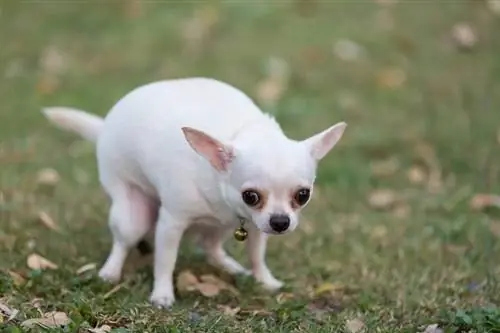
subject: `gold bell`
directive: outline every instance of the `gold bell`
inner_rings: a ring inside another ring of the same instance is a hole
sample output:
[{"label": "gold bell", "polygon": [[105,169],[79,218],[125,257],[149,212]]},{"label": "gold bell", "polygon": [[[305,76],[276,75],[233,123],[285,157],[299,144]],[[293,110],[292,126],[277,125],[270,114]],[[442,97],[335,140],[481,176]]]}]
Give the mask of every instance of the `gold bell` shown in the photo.
[{"label": "gold bell", "polygon": [[246,229],[242,226],[241,226],[235,230],[234,233],[234,237],[236,240],[241,242],[246,240],[248,236],[248,233]]}]

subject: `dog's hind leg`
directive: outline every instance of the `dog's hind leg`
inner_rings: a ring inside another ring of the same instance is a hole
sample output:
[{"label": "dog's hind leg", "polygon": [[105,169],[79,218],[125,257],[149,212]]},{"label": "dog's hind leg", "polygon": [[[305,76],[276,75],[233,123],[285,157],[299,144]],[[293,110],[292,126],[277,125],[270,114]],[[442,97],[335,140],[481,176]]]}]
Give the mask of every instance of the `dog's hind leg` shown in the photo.
[{"label": "dog's hind leg", "polygon": [[112,233],[113,239],[113,243],[111,251],[105,263],[99,272],[99,276],[103,279],[112,282],[116,282],[120,280],[124,263],[131,249],[136,246],[144,237],[153,225],[157,217],[158,211],[157,204],[136,187],[126,184],[115,182],[112,187],[106,186],[107,191],[111,197],[112,203],[109,215],[109,227]]}]

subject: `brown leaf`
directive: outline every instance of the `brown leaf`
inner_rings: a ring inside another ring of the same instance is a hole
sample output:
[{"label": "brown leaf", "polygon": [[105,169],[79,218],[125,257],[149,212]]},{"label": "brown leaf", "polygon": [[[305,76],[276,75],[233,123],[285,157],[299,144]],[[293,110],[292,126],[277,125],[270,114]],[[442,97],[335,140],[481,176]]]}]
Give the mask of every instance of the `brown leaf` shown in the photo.
[{"label": "brown leaf", "polygon": [[204,275],[200,276],[200,280],[204,283],[211,284],[218,287],[221,290],[227,290],[231,292],[236,295],[240,294],[239,293],[238,290],[231,285],[213,275],[209,274]]},{"label": "brown leaf", "polygon": [[41,185],[48,185],[52,186],[56,185],[59,181],[60,177],[57,171],[53,169],[49,168],[47,168],[39,171],[37,175],[37,183]]},{"label": "brown leaf", "polygon": [[378,73],[376,79],[378,85],[384,88],[393,89],[401,87],[405,83],[406,79],[406,74],[403,70],[396,68],[389,68],[384,70],[383,70]]},{"label": "brown leaf", "polygon": [[354,319],[346,321],[346,326],[347,330],[351,333],[357,333],[362,331],[365,327],[365,326],[364,322],[357,318]]},{"label": "brown leaf", "polygon": [[201,282],[196,285],[196,288],[203,296],[208,297],[212,297],[216,296],[220,293],[221,289],[218,285],[213,284],[205,282]]},{"label": "brown leaf", "polygon": [[196,286],[199,282],[197,278],[191,271],[187,270],[178,274],[177,279],[176,286],[177,284],[177,289],[181,291],[190,291],[195,290]]},{"label": "brown leaf", "polygon": [[23,276],[16,272],[10,270],[8,271],[10,276],[13,281],[13,283],[17,286],[21,286],[25,284],[26,283],[26,279]]},{"label": "brown leaf", "polygon": [[408,170],[407,174],[409,181],[414,184],[420,184],[426,181],[426,174],[424,170],[421,167],[417,166],[413,166]]},{"label": "brown leaf", "polygon": [[387,209],[393,206],[397,200],[396,193],[389,189],[379,189],[371,192],[368,197],[368,202],[370,206],[376,209]]},{"label": "brown leaf", "polygon": [[86,272],[91,270],[95,270],[97,266],[96,263],[89,263],[80,267],[76,272],[77,275],[80,275]]},{"label": "brown leaf", "polygon": [[59,227],[57,225],[53,219],[45,212],[41,211],[38,215],[39,220],[43,223],[46,227],[55,231],[60,231]]},{"label": "brown leaf", "polygon": [[479,193],[481,194],[477,194],[471,199],[470,204],[471,209],[476,210],[482,210],[488,207],[500,207],[500,197],[499,195],[489,194]]},{"label": "brown leaf", "polygon": [[29,255],[27,259],[27,266],[31,269],[36,270],[53,269],[57,269],[58,267],[57,265],[45,258],[39,255],[34,253],[34,254]]},{"label": "brown leaf", "polygon": [[230,317],[233,317],[241,311],[240,307],[233,308],[228,306],[222,305],[218,305],[217,307],[222,311],[224,315],[226,315]]},{"label": "brown leaf", "polygon": [[67,67],[67,63],[65,55],[58,48],[54,46],[49,46],[44,49],[40,59],[40,66],[42,71],[52,75],[57,74],[55,75],[61,74],[65,71]]},{"label": "brown leaf", "polygon": [[54,76],[46,75],[45,75],[41,77],[37,83],[36,87],[36,91],[43,95],[49,95],[55,92],[60,86],[60,80]]},{"label": "brown leaf", "polygon": [[114,294],[124,287],[125,283],[122,283],[115,286],[102,297],[105,299],[107,299]]},{"label": "brown leaf", "polygon": [[52,311],[44,314],[41,318],[37,318],[25,320],[21,325],[25,328],[33,328],[39,326],[45,328],[53,328],[68,325],[71,321],[69,317],[63,312]]}]

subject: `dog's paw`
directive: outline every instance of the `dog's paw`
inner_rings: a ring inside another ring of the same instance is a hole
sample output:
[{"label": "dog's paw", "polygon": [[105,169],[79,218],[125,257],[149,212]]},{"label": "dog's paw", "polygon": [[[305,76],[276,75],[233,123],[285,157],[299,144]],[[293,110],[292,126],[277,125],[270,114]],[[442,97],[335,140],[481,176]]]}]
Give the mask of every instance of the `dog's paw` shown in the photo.
[{"label": "dog's paw", "polygon": [[98,275],[100,278],[106,282],[112,283],[115,284],[119,282],[121,278],[120,272],[116,272],[116,270],[111,270],[106,268],[108,267],[104,267],[99,271]]},{"label": "dog's paw", "polygon": [[267,279],[264,281],[260,281],[261,284],[264,289],[271,292],[276,291],[280,289],[284,286],[284,283],[278,280],[273,278],[274,279]]},{"label": "dog's paw", "polygon": [[159,309],[168,309],[173,305],[175,301],[175,297],[172,295],[166,295],[156,294],[154,292],[150,298],[150,301],[154,307],[158,308]]}]

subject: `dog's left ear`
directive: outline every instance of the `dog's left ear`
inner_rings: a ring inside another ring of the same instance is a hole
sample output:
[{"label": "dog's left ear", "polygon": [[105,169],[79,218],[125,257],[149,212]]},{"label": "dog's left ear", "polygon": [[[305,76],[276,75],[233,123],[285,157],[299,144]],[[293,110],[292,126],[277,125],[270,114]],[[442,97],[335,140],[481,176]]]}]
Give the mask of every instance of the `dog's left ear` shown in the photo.
[{"label": "dog's left ear", "polygon": [[232,147],[222,143],[218,140],[203,132],[189,127],[183,127],[182,130],[187,141],[192,148],[200,155],[210,162],[211,165],[218,171],[227,171],[229,165],[232,161],[234,157],[234,152]]},{"label": "dog's left ear", "polygon": [[303,141],[303,142],[308,148],[312,157],[317,161],[321,160],[338,142],[342,136],[347,125],[345,122],[340,122],[321,132]]}]

